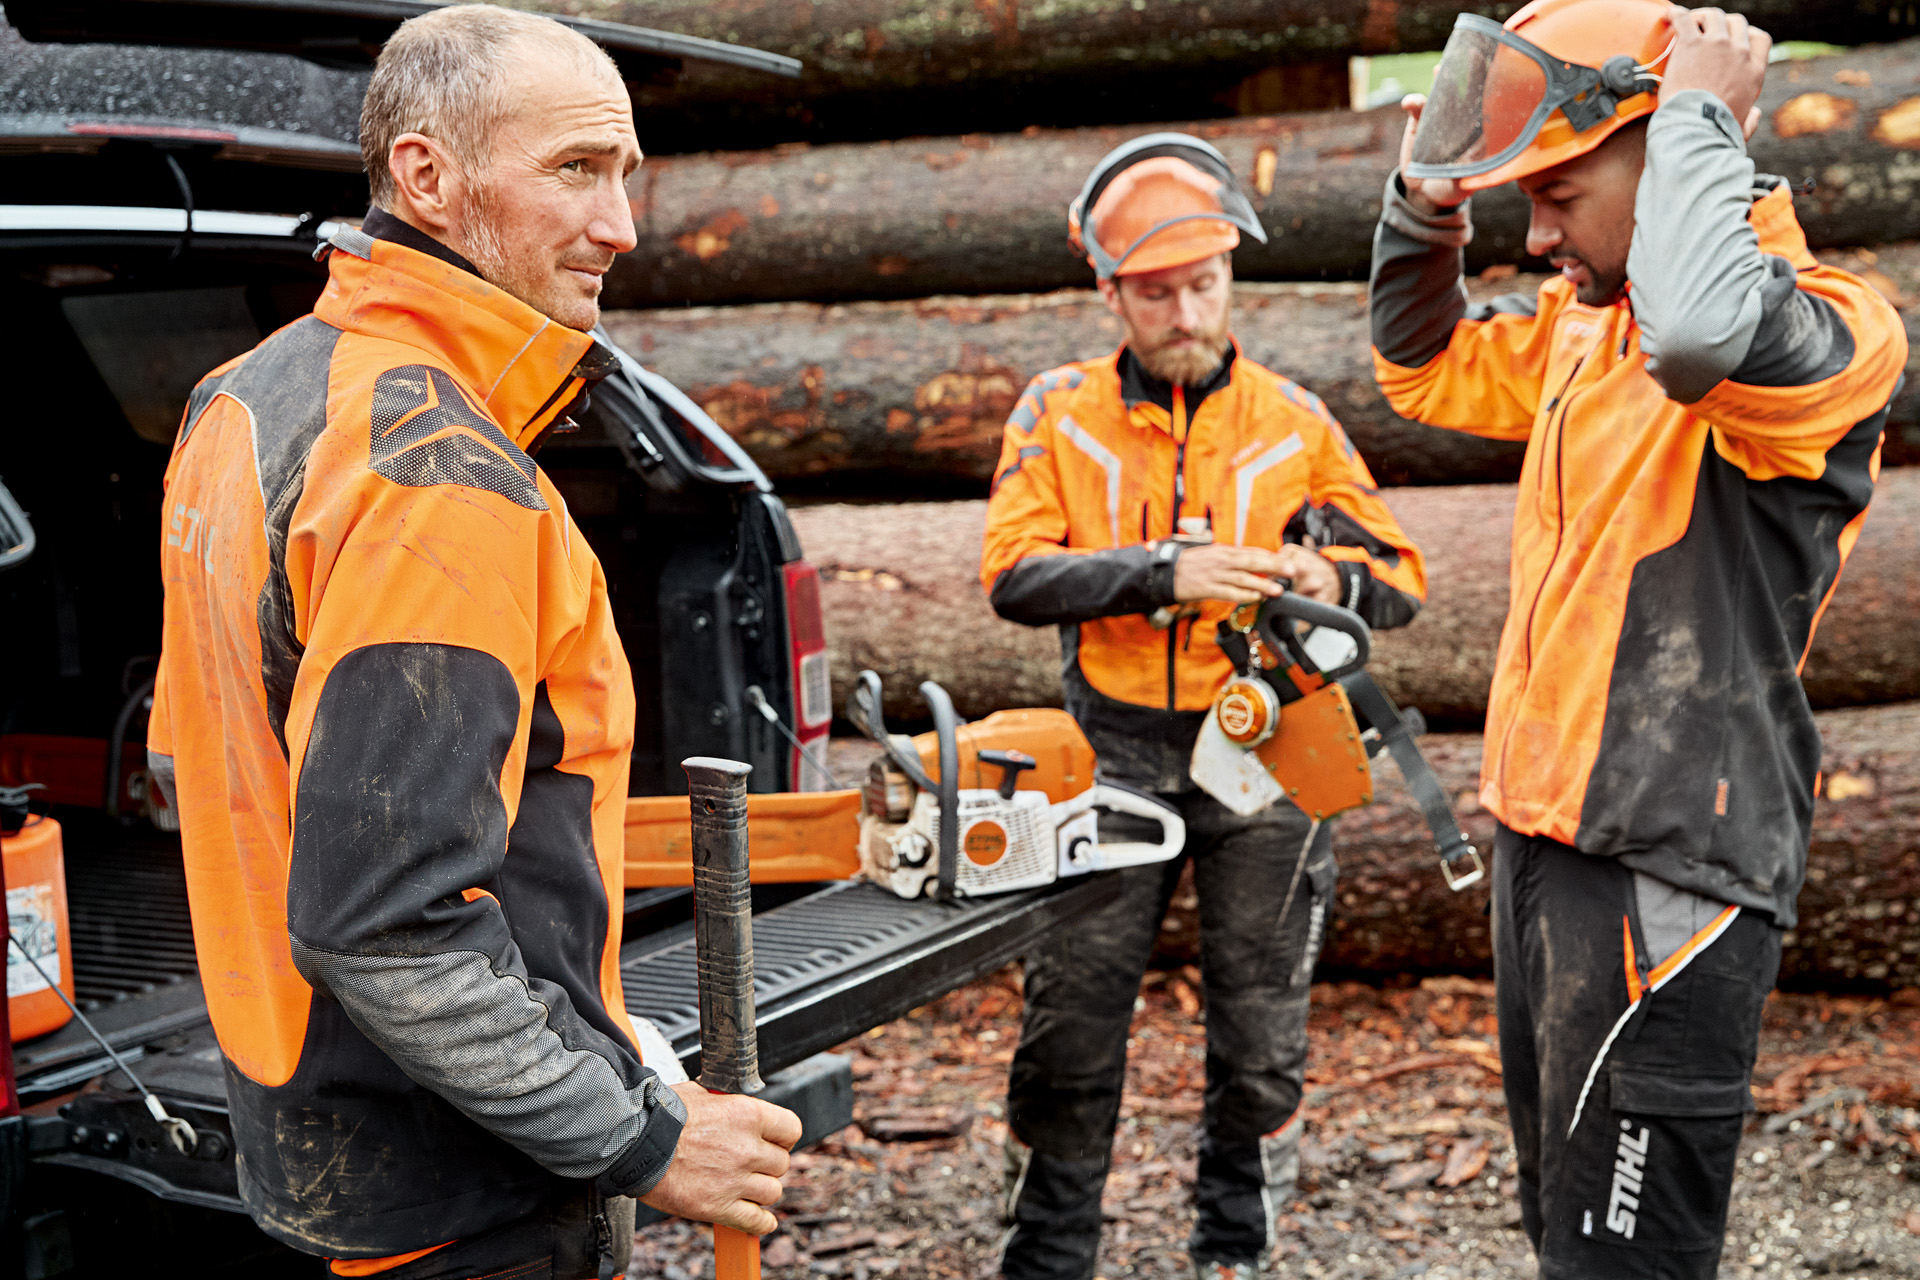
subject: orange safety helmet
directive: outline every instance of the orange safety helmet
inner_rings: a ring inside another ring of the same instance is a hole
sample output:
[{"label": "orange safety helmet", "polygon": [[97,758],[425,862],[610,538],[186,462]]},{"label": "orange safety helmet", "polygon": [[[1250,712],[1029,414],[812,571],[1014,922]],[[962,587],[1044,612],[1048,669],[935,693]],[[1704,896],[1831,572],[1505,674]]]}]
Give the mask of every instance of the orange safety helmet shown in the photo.
[{"label": "orange safety helmet", "polygon": [[1452,179],[1468,193],[1491,188],[1588,153],[1623,125],[1655,110],[1661,77],[1656,70],[1665,62],[1673,42],[1668,0],[1533,0],[1502,25],[1472,14],[1459,15],[1434,77],[1433,89],[1419,123],[1407,176],[1414,179]]},{"label": "orange safety helmet", "polygon": [[1237,247],[1242,230],[1263,244],[1268,237],[1224,158],[1213,146],[1191,135],[1164,131],[1143,136],[1112,150],[1096,165],[1068,211],[1070,244],[1085,255],[1101,280],[1124,274],[1139,274],[1197,262]]}]

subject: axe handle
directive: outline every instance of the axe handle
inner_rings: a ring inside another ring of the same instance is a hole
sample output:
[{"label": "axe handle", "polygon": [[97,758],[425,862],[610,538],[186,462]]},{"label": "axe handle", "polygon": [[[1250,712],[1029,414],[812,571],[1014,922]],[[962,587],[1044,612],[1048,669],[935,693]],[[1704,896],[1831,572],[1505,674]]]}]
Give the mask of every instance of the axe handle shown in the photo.
[{"label": "axe handle", "polygon": [[[695,926],[701,1033],[701,1084],[712,1092],[755,1094],[764,1090],[757,1063],[746,787],[750,766],[731,760],[697,757],[682,761],[689,785],[695,901]],[[761,1280],[760,1239],[755,1235],[715,1224],[715,1280]]]}]

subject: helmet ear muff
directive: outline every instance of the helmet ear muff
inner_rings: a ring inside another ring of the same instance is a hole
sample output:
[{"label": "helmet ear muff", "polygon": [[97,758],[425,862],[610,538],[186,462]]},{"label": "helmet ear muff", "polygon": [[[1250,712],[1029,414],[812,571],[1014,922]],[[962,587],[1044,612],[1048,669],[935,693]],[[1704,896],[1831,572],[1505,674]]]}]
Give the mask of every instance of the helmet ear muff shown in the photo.
[{"label": "helmet ear muff", "polygon": [[1660,84],[1659,77],[1644,74],[1644,70],[1632,56],[1624,53],[1608,57],[1599,69],[1603,86],[1617,99],[1623,100],[1640,93],[1657,92]]}]

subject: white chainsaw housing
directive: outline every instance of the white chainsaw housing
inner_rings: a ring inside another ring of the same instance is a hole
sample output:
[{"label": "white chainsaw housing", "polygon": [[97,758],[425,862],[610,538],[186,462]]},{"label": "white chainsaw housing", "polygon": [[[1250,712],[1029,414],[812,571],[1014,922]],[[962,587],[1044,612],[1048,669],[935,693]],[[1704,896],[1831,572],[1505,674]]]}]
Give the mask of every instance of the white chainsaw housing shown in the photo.
[{"label": "white chainsaw housing", "polygon": [[[959,852],[955,888],[958,896],[978,896],[1044,886],[1059,878],[1170,860],[1184,849],[1185,825],[1178,812],[1152,799],[1117,787],[1098,785],[1056,805],[1042,791],[1018,791],[1009,799],[990,789],[959,790]],[[924,897],[937,882],[941,814],[936,795],[922,790],[916,794],[907,823],[891,824],[863,815],[863,860],[868,876],[905,898]],[[1097,810],[1102,808],[1154,820],[1161,826],[1161,842],[1098,842]]]}]

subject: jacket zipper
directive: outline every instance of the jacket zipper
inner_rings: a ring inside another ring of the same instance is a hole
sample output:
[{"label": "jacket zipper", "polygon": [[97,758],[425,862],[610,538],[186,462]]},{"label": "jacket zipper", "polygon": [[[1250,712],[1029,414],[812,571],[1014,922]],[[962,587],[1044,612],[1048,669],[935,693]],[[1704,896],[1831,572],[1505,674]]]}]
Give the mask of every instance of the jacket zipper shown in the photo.
[{"label": "jacket zipper", "polygon": [[[1176,456],[1170,536],[1177,536],[1185,495],[1184,460],[1189,424],[1187,418],[1183,387],[1176,383],[1171,389],[1172,428],[1176,444]],[[1167,690],[1166,703],[1168,712],[1176,710],[1176,648],[1181,619],[1176,615],[1167,632],[1166,671]]]},{"label": "jacket zipper", "polygon": [[[1564,540],[1565,525],[1564,454],[1564,432],[1572,400],[1577,393],[1571,389],[1595,347],[1583,354],[1560,389],[1549,404],[1547,411],[1549,431],[1553,433],[1556,504],[1556,530],[1554,547],[1528,610],[1524,634],[1526,666],[1519,697],[1522,703],[1531,680],[1534,656],[1533,631],[1537,610],[1549,582]],[[1501,754],[1501,792],[1505,794],[1512,733],[1517,725],[1517,720],[1510,723],[1503,739]],[[1559,411],[1558,431],[1554,429],[1553,417],[1556,407]]]}]

